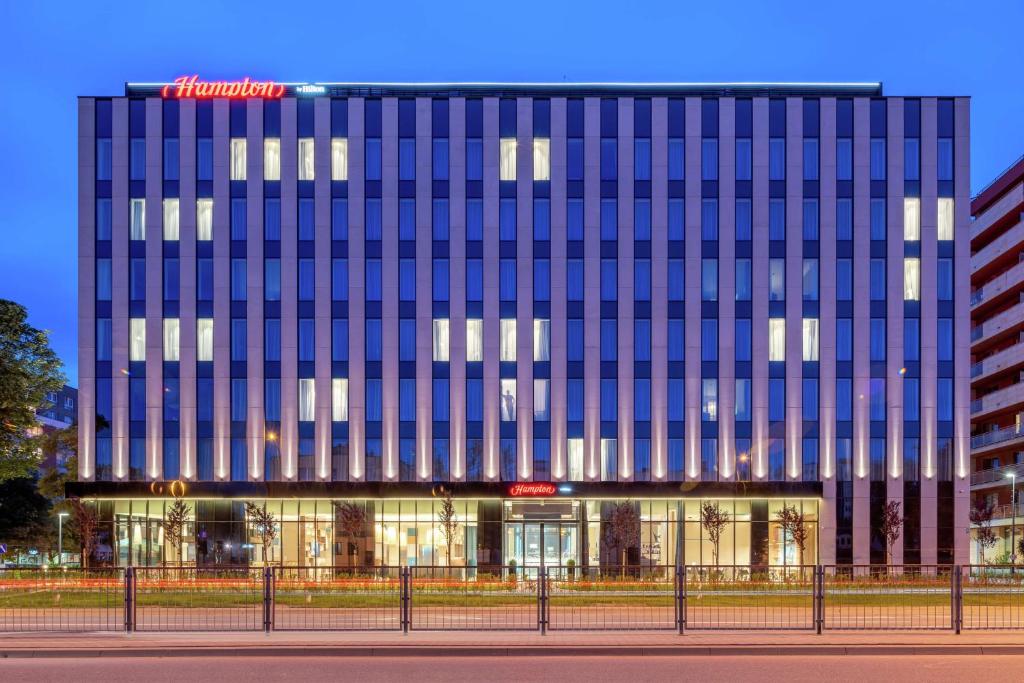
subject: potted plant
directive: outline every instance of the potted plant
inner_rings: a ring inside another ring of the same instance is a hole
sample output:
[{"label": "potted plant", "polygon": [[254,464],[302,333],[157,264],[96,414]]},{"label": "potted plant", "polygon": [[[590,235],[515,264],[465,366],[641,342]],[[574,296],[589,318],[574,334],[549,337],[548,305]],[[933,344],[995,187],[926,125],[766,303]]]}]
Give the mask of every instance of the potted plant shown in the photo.
[{"label": "potted plant", "polygon": [[513,559],[509,561],[509,579],[512,583],[516,583],[518,578],[517,575],[517,561]]},{"label": "potted plant", "polygon": [[568,577],[569,581],[575,581],[575,573],[576,563],[574,559],[569,559],[566,563]]}]

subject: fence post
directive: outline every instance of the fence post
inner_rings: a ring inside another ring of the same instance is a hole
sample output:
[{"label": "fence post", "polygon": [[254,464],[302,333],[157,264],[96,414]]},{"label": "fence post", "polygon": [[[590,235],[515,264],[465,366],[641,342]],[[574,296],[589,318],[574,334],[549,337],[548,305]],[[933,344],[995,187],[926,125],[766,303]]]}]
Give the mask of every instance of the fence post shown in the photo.
[{"label": "fence post", "polygon": [[411,598],[411,570],[408,566],[400,569],[400,615],[402,632],[407,635],[409,633],[411,624],[411,612],[410,608]]},{"label": "fence post", "polygon": [[272,629],[273,601],[272,601],[274,577],[274,571],[272,566],[265,566],[263,574],[263,622],[264,632],[269,635]]},{"label": "fence post", "polygon": [[953,621],[953,630],[957,636],[961,633],[963,618],[963,601],[962,568],[960,565],[954,565],[952,569],[951,603],[951,614]]},{"label": "fence post", "polygon": [[135,578],[134,569],[131,565],[125,569],[124,580],[124,588],[125,592],[124,597],[124,624],[126,633],[132,633],[135,629]]},{"label": "fence post", "polygon": [[685,575],[684,567],[676,566],[675,587],[675,591],[678,635],[684,635],[686,619]]},{"label": "fence post", "polygon": [[824,621],[824,587],[825,575],[823,566],[817,565],[814,569],[814,603],[815,625],[816,634],[821,635],[823,631]]},{"label": "fence post", "polygon": [[547,569],[543,566],[538,569],[538,625],[541,635],[546,635],[547,629]]}]

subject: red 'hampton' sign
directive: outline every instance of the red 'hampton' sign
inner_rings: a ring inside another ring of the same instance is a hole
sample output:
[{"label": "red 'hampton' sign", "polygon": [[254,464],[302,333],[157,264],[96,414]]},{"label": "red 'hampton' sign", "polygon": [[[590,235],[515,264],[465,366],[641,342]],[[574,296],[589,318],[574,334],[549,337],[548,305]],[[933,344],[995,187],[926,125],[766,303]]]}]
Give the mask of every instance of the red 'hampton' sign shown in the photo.
[{"label": "red 'hampton' sign", "polygon": [[530,483],[519,483],[511,484],[508,489],[508,495],[512,497],[538,497],[555,495],[557,491],[555,484],[547,482],[532,482]]},{"label": "red 'hampton' sign", "polygon": [[258,97],[275,99],[282,97],[285,89],[284,85],[271,81],[255,81],[246,76],[243,80],[229,81],[200,81],[198,75],[177,77],[171,84],[165,85],[160,93],[166,98],[239,98]]}]

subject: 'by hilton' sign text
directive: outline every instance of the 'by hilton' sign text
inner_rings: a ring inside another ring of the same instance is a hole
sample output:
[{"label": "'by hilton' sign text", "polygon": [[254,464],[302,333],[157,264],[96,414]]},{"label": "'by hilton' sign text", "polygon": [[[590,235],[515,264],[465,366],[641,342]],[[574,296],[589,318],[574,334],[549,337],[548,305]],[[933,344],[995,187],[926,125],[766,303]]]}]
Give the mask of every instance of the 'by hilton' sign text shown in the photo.
[{"label": "'by hilton' sign text", "polygon": [[551,496],[557,494],[557,488],[554,483],[544,482],[532,482],[530,483],[516,483],[509,486],[507,494],[511,497],[538,497]]},{"label": "'by hilton' sign text", "polygon": [[247,77],[241,80],[233,81],[200,81],[198,75],[177,77],[171,84],[165,85],[160,93],[166,98],[241,98],[256,97],[276,99],[282,97],[285,89],[284,85],[271,81],[256,81]]}]

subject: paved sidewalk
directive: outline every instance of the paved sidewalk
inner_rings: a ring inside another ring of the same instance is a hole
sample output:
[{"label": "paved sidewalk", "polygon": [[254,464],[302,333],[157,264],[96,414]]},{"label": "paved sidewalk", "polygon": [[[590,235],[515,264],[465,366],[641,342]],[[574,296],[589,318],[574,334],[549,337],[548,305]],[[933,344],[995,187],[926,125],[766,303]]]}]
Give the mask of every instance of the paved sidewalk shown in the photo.
[{"label": "paved sidewalk", "polygon": [[0,658],[37,657],[300,656],[522,656],[613,655],[617,656],[714,655],[970,655],[1024,654],[1024,634],[1019,632],[929,633],[830,633],[819,636],[809,633],[763,633],[733,632],[673,634],[661,633],[553,633],[477,632],[349,633],[337,632],[276,632],[269,635],[258,633],[17,633],[0,634]]}]

